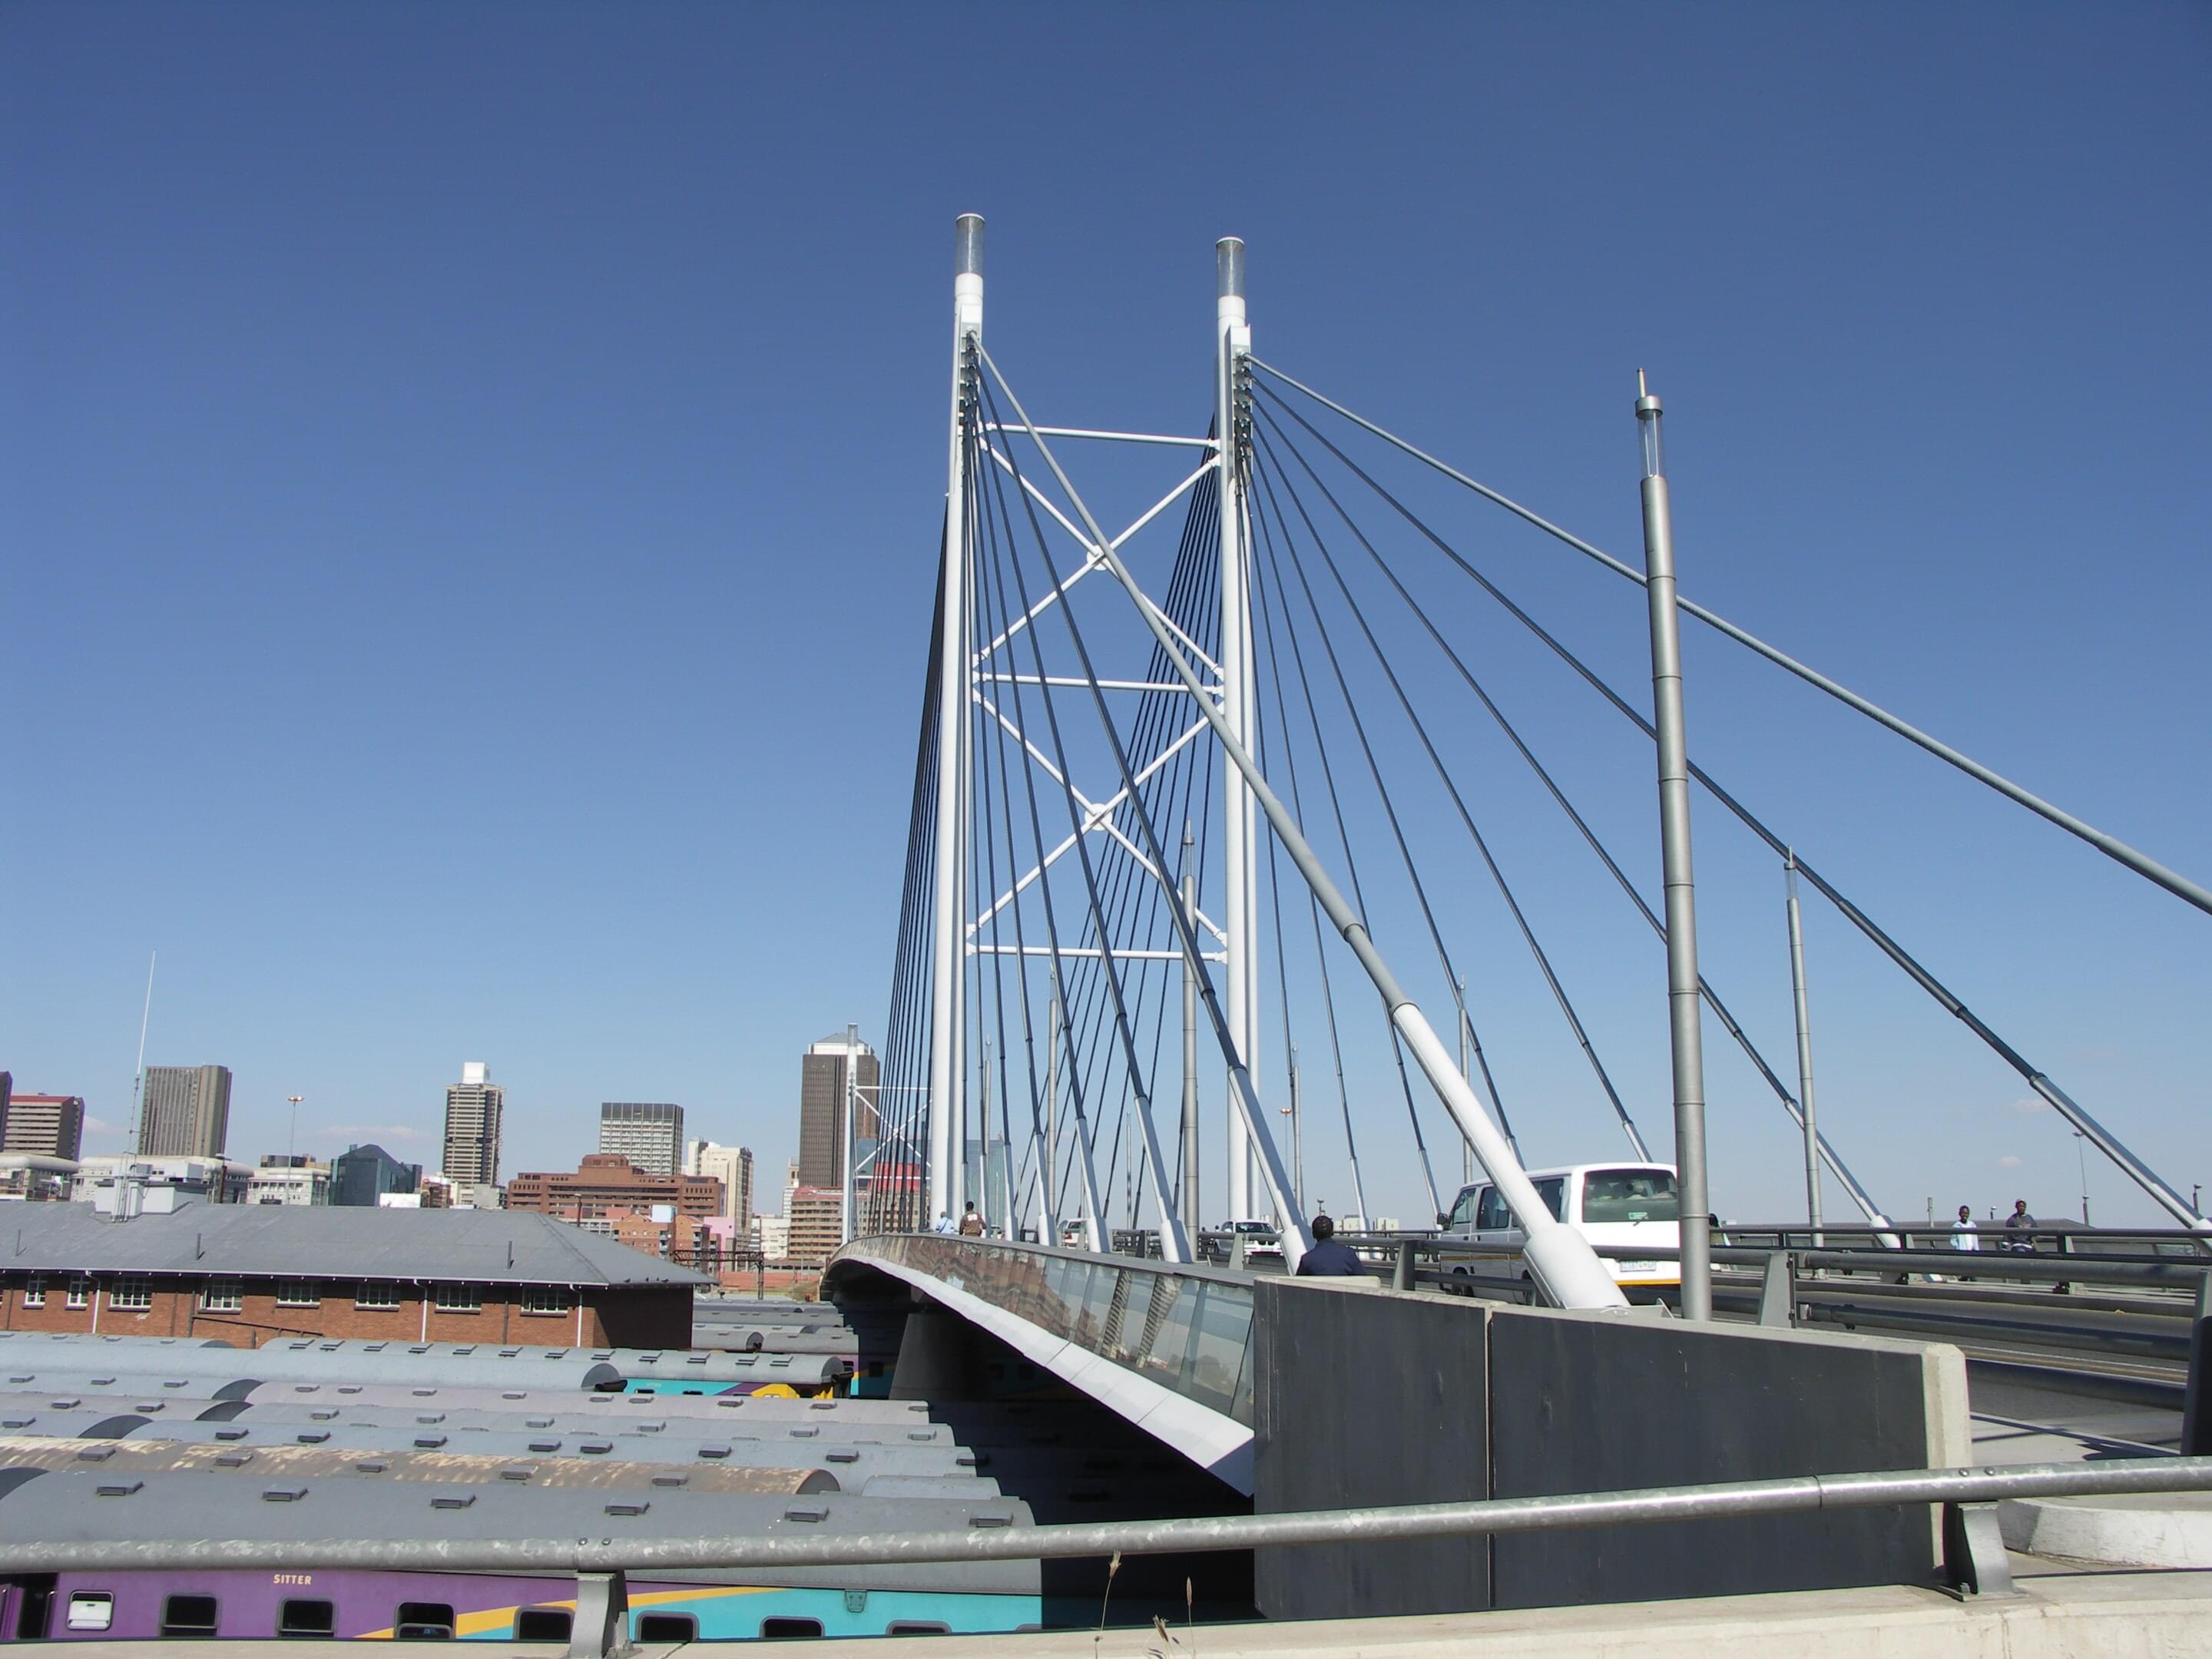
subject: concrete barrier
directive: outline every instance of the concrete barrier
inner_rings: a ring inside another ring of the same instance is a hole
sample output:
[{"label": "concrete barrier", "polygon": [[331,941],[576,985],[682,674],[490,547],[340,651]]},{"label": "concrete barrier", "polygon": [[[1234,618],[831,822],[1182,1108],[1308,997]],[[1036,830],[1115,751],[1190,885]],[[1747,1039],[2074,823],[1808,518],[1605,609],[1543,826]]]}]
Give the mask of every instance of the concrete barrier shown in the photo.
[{"label": "concrete barrier", "polygon": [[[1964,1362],[1955,1349],[1849,1335],[1513,1308],[1431,1295],[1398,1295],[1285,1279],[1255,1285],[1255,1511],[1521,1496],[1963,1463],[1970,1455]],[[1419,1613],[1934,1582],[1940,1545],[1928,1511],[1881,1510],[1480,1538],[1258,1551],[1255,1577],[1260,1610],[1276,1619]]]}]

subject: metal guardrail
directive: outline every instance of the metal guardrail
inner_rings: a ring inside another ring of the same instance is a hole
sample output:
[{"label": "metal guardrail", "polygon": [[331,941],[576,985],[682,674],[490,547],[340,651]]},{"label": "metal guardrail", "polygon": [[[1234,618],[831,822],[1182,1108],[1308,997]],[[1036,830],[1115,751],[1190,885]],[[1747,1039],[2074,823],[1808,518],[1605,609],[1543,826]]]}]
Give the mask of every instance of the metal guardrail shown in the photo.
[{"label": "metal guardrail", "polygon": [[1992,1512],[1985,1507],[2001,1499],[2212,1491],[2212,1457],[2197,1455],[2060,1464],[1864,1472],[1626,1491],[1278,1514],[915,1533],[677,1539],[401,1540],[258,1540],[58,1541],[0,1546],[0,1573],[101,1571],[363,1570],[465,1572],[562,1571],[611,1583],[618,1601],[625,1573],[679,1571],[814,1568],[901,1563],[1051,1559],[1498,1534],[1863,1508],[1937,1504],[1948,1510],[1947,1565],[1955,1583],[1987,1592],[2009,1583]]}]

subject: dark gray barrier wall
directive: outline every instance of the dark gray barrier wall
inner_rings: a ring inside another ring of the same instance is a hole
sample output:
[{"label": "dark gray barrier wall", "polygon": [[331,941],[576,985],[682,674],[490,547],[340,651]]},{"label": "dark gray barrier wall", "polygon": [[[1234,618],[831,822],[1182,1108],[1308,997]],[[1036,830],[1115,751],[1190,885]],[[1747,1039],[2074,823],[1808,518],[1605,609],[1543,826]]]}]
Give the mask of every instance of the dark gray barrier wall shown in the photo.
[{"label": "dark gray barrier wall", "polygon": [[[1505,1498],[1929,1466],[1930,1448],[1923,1354],[1907,1346],[1668,1321],[1507,1313],[1492,1320],[1489,1343],[1492,1495]],[[1866,1509],[1501,1536],[1492,1542],[1492,1606],[1516,1607],[1931,1581],[1936,1565],[1925,1509]]]},{"label": "dark gray barrier wall", "polygon": [[[1257,1512],[1562,1493],[1963,1462],[1966,1455],[1964,1364],[1955,1349],[1850,1336],[1510,1308],[1447,1297],[1354,1291],[1266,1279],[1258,1282],[1255,1470]],[[1507,1535],[1501,1538],[1259,1552],[1258,1604],[1267,1616],[1311,1618],[1547,1606],[1933,1580],[1936,1558],[1928,1511],[1909,1508]]]},{"label": "dark gray barrier wall", "polygon": [[[1365,1294],[1265,1279],[1255,1281],[1255,1513],[1278,1513],[1347,1506],[1476,1499],[1490,1496],[1486,1395],[1487,1307],[1480,1303]],[[1301,1547],[1255,1552],[1256,1601],[1269,1618],[1333,1618],[1365,1610],[1407,1613],[1479,1609],[1491,1605],[1488,1540],[1463,1536],[1375,1545]]]}]

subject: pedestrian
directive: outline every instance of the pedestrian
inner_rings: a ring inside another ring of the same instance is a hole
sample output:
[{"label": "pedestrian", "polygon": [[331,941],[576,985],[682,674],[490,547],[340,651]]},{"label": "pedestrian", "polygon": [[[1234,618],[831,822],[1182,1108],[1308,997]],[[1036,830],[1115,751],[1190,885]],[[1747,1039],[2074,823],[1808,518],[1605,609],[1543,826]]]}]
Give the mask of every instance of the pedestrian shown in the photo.
[{"label": "pedestrian", "polygon": [[[1978,1226],[1972,1216],[1970,1206],[1962,1204],[1958,1207],[1957,1218],[1948,1237],[1948,1248],[1954,1252],[1973,1253],[1980,1250]],[[1931,1273],[1925,1276],[1929,1283],[1943,1283],[1944,1275]]]},{"label": "pedestrian", "polygon": [[2021,1255],[2033,1255],[2035,1251],[2033,1231],[2037,1224],[2035,1218],[2029,1212],[2027,1200],[2022,1198],[2016,1200],[2014,1212],[2005,1218],[2004,1224],[2008,1236],[2003,1247],[2008,1253]]},{"label": "pedestrian", "polygon": [[985,1224],[973,1201],[969,1201],[958,1224],[957,1231],[960,1236],[973,1237],[984,1237]]},{"label": "pedestrian", "polygon": [[1949,1249],[1958,1252],[1978,1252],[1980,1249],[1978,1224],[1972,1219],[1970,1206],[1963,1204],[1958,1207],[1957,1218],[1949,1237]]},{"label": "pedestrian", "polygon": [[955,1224],[946,1213],[941,1212],[933,1225],[933,1231],[940,1235],[953,1235],[957,1230]]},{"label": "pedestrian", "polygon": [[1334,1222],[1326,1214],[1315,1217],[1310,1226],[1315,1245],[1302,1255],[1296,1272],[1297,1276],[1369,1276],[1369,1270],[1350,1248],[1334,1241]]}]

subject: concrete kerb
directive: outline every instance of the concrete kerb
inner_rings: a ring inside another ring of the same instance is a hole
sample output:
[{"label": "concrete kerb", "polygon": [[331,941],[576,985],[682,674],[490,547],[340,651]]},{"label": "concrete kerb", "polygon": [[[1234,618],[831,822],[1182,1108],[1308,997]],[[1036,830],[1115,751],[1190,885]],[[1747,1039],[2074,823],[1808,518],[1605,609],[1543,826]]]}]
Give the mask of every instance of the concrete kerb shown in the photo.
[{"label": "concrete kerb", "polygon": [[[2113,1567],[2194,1570],[2212,1569],[2212,1494],[2149,1494],[2099,1498],[2006,1499],[1998,1505],[1999,1522],[2008,1549],[2069,1561]],[[2212,1629],[2208,1629],[2206,1644],[2212,1648]]]},{"label": "concrete kerb", "polygon": [[[1151,1628],[961,1638],[957,1651],[977,1659],[1128,1659],[1165,1651],[1210,1659],[2137,1659],[2204,1651],[2212,1642],[2212,1573],[2063,1574],[2022,1578],[2023,1595],[1999,1602],[1962,1601],[1939,1590],[1887,1587],[1462,1614],[1170,1627],[1176,1645],[1169,1648]],[[899,1650],[897,1639],[815,1643],[810,1651],[823,1659],[866,1659]],[[933,1653],[945,1650],[945,1638],[921,1638]]]}]

